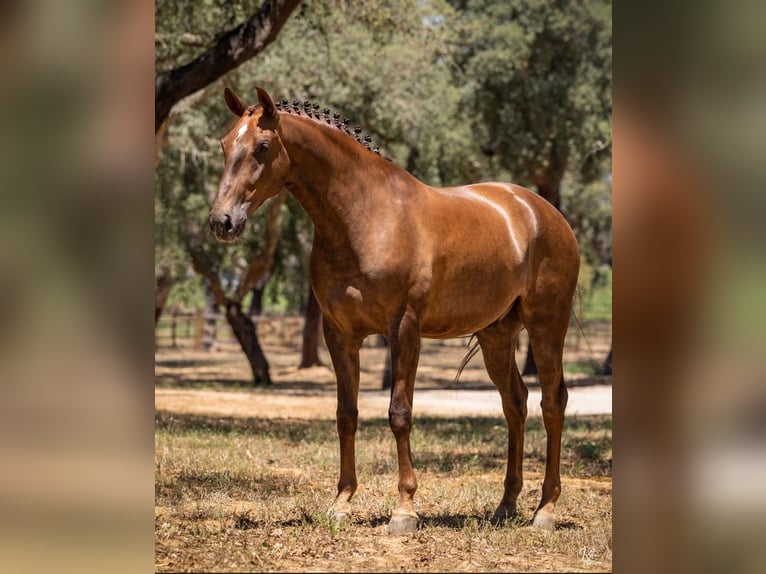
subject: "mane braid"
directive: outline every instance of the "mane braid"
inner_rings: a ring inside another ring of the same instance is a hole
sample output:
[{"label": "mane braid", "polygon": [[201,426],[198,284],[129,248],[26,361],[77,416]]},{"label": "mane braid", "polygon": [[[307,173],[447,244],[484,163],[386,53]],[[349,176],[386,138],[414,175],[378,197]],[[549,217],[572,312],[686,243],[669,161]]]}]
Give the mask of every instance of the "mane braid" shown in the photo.
[{"label": "mane braid", "polygon": [[[308,100],[301,101],[296,99],[290,103],[288,99],[284,97],[274,103],[279,112],[308,118],[320,124],[335,128],[354,140],[366,149],[380,156],[380,146],[374,145],[370,135],[361,136],[362,128],[357,125],[353,130],[349,128],[351,121],[347,116],[341,121],[340,113],[331,113],[330,107],[322,109],[318,103],[313,103]],[[250,113],[259,106],[257,104],[247,109]],[[392,158],[381,156],[388,161],[393,162]]]}]

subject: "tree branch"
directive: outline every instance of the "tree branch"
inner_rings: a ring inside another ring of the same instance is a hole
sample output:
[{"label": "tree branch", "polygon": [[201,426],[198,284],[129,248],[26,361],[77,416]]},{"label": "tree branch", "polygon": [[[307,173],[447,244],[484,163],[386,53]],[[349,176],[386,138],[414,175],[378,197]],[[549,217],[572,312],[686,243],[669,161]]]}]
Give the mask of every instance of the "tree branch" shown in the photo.
[{"label": "tree branch", "polygon": [[265,0],[260,9],[245,22],[222,35],[212,47],[189,63],[157,74],[155,78],[155,133],[159,130],[161,125],[167,118],[173,105],[185,97],[209,85],[226,73],[237,67],[259,53],[274,40],[293,11],[300,4],[301,0]]}]

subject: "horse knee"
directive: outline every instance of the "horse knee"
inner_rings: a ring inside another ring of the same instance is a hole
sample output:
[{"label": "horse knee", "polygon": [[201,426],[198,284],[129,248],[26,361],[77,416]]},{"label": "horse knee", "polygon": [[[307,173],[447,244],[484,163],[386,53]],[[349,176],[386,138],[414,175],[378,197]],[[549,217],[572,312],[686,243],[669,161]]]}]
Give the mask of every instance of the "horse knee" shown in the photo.
[{"label": "horse knee", "polygon": [[398,435],[409,432],[411,429],[411,425],[412,413],[410,407],[404,406],[392,405],[389,409],[389,421],[390,427],[394,435]]}]

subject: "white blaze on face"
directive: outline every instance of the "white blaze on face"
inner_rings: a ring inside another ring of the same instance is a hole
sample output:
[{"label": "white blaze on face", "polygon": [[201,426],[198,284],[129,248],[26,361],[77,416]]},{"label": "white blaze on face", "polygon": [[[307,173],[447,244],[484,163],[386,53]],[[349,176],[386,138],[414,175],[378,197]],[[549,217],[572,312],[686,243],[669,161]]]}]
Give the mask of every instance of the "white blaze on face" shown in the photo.
[{"label": "white blaze on face", "polygon": [[247,131],[248,127],[247,124],[245,124],[241,126],[237,132],[236,137],[237,140],[241,138]]}]

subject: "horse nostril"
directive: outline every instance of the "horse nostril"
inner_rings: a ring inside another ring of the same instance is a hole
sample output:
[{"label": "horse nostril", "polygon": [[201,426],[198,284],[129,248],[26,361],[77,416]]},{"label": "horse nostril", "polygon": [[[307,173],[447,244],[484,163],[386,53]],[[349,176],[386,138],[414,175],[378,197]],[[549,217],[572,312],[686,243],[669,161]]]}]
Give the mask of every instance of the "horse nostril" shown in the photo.
[{"label": "horse nostril", "polygon": [[230,215],[226,214],[224,217],[224,227],[226,232],[229,233],[233,231],[234,227],[232,223]]}]

